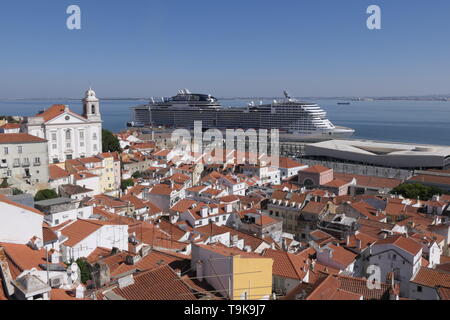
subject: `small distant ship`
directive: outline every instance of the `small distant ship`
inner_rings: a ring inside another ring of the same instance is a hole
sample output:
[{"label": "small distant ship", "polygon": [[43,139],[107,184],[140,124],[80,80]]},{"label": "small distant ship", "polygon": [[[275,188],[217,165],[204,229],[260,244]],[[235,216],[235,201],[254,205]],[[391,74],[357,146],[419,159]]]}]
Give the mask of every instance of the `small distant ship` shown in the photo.
[{"label": "small distant ship", "polygon": [[349,102],[339,102],[336,104],[341,105],[351,105],[351,103]]},{"label": "small distant ship", "polygon": [[192,93],[186,89],[182,89],[173,98],[163,98],[159,101],[152,100],[149,104],[132,107],[133,121],[127,125],[139,127],[149,126],[153,127],[158,126],[192,129],[195,121],[202,121],[203,128],[234,129],[280,129],[280,138],[286,141],[319,141],[348,138],[353,135],[355,131],[349,128],[334,126],[326,116],[326,112],[315,103],[301,102],[291,97],[284,91],[285,99],[267,104],[261,102],[258,106],[253,102],[246,107],[222,107],[218,100],[210,95]]}]

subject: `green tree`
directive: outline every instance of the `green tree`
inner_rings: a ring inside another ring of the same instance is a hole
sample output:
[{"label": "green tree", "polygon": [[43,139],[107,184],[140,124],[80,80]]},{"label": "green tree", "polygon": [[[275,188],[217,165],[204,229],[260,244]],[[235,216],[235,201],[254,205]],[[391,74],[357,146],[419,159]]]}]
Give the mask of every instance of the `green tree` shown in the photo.
[{"label": "green tree", "polygon": [[134,186],[134,182],[133,179],[128,179],[126,180],[122,180],[121,186],[121,190],[124,191],[129,187],[133,187]]},{"label": "green tree", "polygon": [[135,179],[138,179],[143,177],[143,176],[142,172],[138,171],[136,172],[131,176]]},{"label": "green tree", "polygon": [[47,200],[51,199],[58,198],[58,196],[55,190],[51,189],[45,189],[37,192],[37,193],[35,196],[35,201],[40,201]]},{"label": "green tree", "polygon": [[87,281],[92,280],[91,270],[90,266],[86,260],[81,258],[76,261],[76,262],[80,270],[81,276],[81,282],[86,285]]},{"label": "green tree", "polygon": [[121,153],[122,151],[118,138],[110,131],[103,129],[102,132],[102,138],[103,152],[117,152]]},{"label": "green tree", "polygon": [[392,190],[391,193],[392,194],[402,195],[403,197],[411,199],[418,199],[427,201],[436,195],[440,195],[444,194],[443,190],[438,188],[417,183],[418,184],[412,184],[406,183],[400,185]]}]

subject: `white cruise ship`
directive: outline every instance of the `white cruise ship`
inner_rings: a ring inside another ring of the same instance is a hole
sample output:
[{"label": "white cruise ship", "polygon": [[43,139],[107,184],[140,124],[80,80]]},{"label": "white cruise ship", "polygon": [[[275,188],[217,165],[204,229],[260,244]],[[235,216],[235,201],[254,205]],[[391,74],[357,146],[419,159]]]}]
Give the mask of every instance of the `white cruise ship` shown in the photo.
[{"label": "white cruise ship", "polygon": [[183,128],[192,129],[195,121],[202,121],[204,128],[233,129],[279,129],[281,141],[319,141],[348,138],[354,134],[354,129],[334,126],[326,117],[326,112],[316,104],[297,101],[284,92],[285,99],[267,104],[256,105],[252,103],[245,107],[222,107],[216,98],[209,95],[190,93],[187,89],[183,89],[175,96],[171,98],[164,98],[159,102],[152,100],[151,104],[132,107],[134,121],[128,125],[139,127],[148,126],[162,126],[172,128]]}]

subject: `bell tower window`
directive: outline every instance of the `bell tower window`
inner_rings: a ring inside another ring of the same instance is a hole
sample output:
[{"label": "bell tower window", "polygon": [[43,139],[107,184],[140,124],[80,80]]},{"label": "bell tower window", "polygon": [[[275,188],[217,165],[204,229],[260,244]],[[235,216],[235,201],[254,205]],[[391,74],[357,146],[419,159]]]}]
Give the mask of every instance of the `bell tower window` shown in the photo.
[{"label": "bell tower window", "polygon": [[96,110],[95,105],[92,105],[92,114],[96,114]]}]

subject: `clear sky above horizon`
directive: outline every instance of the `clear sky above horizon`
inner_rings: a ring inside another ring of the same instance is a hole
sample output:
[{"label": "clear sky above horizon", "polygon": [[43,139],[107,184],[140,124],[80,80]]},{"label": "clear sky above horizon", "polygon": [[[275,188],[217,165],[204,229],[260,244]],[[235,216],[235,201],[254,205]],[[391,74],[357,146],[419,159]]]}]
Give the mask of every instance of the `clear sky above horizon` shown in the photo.
[{"label": "clear sky above horizon", "polygon": [[[89,0],[0,0],[0,98],[32,98],[81,97],[90,83],[100,97],[171,96],[180,88],[188,88],[192,91],[208,93],[221,97],[252,96],[280,96],[283,89],[288,89],[293,96],[372,96],[450,94],[450,0],[423,1],[351,0],[239,0],[218,1],[214,0],[131,0],[127,1]],[[82,30],[68,30],[66,26],[66,8],[72,4],[80,5],[82,15]],[[367,30],[367,7],[372,4],[380,5],[382,12],[382,30]]]}]

